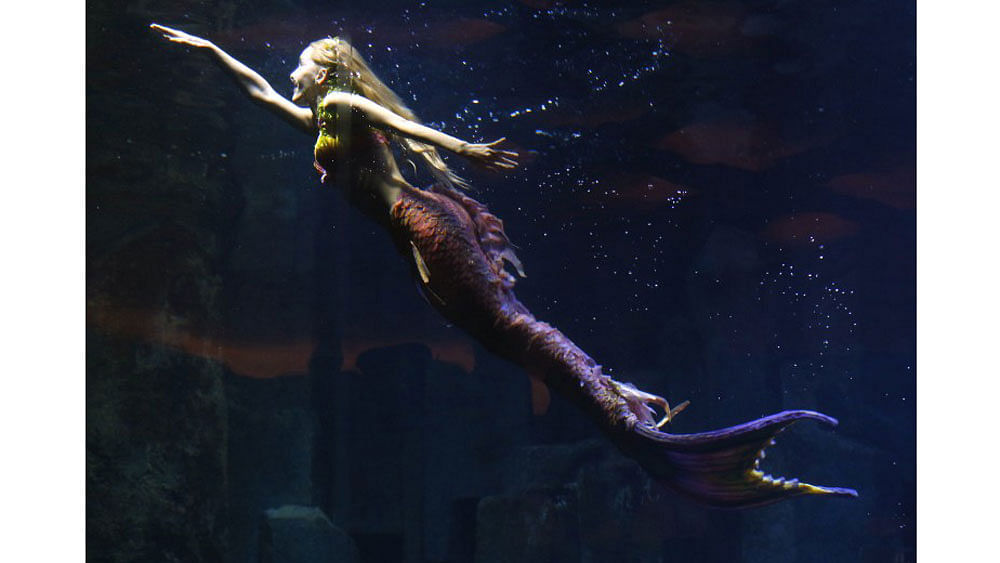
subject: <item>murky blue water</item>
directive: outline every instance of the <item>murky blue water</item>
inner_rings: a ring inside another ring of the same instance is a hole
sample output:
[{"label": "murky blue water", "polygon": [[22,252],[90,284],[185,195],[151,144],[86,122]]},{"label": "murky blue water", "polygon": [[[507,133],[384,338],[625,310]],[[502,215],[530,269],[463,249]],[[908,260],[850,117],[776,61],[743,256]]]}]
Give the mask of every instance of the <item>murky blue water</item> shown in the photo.
[{"label": "murky blue water", "polygon": [[[912,561],[915,553],[915,7],[855,2],[522,2],[130,2],[127,9],[101,1],[88,6],[88,544],[95,560],[139,560],[158,549],[184,560],[257,561],[263,552],[279,560],[289,532],[263,511],[289,505],[317,508],[356,545],[362,561]],[[505,137],[524,155],[522,168],[508,176],[471,170],[457,157],[447,158],[502,220],[528,272],[517,295],[538,317],[556,325],[618,378],[676,401],[692,400],[671,431],[697,432],[792,408],[816,409],[841,420],[834,431],[802,425],[784,434],[767,461],[776,474],[859,489],[858,500],[807,498],[738,513],[706,509],[648,485],[571,406],[557,399],[541,414],[521,370],[490,356],[424,303],[386,235],[319,182],[312,165],[312,141],[247,101],[207,58],[161,40],[146,27],[152,20],[208,37],[290,95],[288,76],[307,42],[328,34],[348,36],[377,72],[428,125],[473,142]],[[130,413],[123,397],[173,405],[161,417]],[[197,514],[199,524],[149,516],[156,512]],[[113,512],[138,519],[131,532],[117,532]],[[217,431],[198,437],[170,417]],[[137,537],[131,553],[111,537]],[[326,527],[301,544],[331,538]]]}]

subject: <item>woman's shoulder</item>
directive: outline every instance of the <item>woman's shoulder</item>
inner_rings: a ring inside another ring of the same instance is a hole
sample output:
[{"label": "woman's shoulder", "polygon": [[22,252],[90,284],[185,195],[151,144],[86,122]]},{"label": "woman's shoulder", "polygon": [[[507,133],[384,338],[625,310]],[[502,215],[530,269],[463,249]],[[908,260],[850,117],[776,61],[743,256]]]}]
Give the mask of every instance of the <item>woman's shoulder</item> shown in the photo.
[{"label": "woman's shoulder", "polygon": [[352,106],[365,103],[374,103],[362,95],[352,92],[334,89],[325,94],[319,104],[319,108],[330,108],[347,105]]},{"label": "woman's shoulder", "polygon": [[325,94],[322,99],[320,105],[321,107],[327,105],[350,99],[351,93],[342,90],[332,89]]}]

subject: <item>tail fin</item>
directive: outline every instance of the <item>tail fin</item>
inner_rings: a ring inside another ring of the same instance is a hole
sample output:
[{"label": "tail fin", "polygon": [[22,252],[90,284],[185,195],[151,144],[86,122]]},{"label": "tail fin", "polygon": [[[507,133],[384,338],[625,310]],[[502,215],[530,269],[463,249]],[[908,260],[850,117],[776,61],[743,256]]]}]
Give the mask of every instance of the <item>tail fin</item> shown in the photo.
[{"label": "tail fin", "polygon": [[815,420],[833,426],[837,424],[836,419],[813,411],[786,411],[739,425],[710,432],[678,435],[660,432],[649,426],[637,425],[630,433],[620,437],[619,446],[627,454],[637,460],[654,479],[684,495],[714,506],[737,508],[764,505],[800,495],[827,495],[857,497],[857,492],[853,489],[812,485],[800,482],[796,479],[774,478],[759,470],[765,448],[774,444],[774,437],[790,425],[800,420]]}]

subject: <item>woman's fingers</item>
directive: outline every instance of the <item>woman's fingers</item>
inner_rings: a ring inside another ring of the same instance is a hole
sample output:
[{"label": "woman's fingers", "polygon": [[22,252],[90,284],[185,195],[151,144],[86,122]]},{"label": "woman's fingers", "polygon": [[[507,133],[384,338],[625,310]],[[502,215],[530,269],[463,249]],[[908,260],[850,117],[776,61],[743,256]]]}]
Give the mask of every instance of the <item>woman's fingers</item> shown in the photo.
[{"label": "woman's fingers", "polygon": [[204,46],[208,43],[206,40],[175,29],[160,25],[161,24],[151,23],[150,28],[159,32],[169,41],[194,46]]},{"label": "woman's fingers", "polygon": [[516,168],[517,163],[513,161],[496,159],[492,159],[488,161],[487,160],[486,165],[491,168],[502,168],[507,169]]},{"label": "woman's fingers", "polygon": [[163,34],[166,38],[171,38],[179,36],[182,33],[177,30],[154,23],[150,25],[150,28]]},{"label": "woman's fingers", "polygon": [[474,145],[471,152],[468,156],[474,158],[480,165],[488,170],[497,171],[508,170],[517,168],[518,164],[517,159],[520,155],[515,151],[493,148],[506,141],[505,136],[490,143],[482,143]]},{"label": "woman's fingers", "polygon": [[512,161],[503,160],[501,161],[495,161],[488,163],[487,168],[494,170],[507,169],[513,169],[517,167],[517,163]]},{"label": "woman's fingers", "polygon": [[516,168],[518,164],[515,159],[505,155],[506,154],[502,154],[497,158],[495,159],[495,163],[498,167],[509,169]]}]

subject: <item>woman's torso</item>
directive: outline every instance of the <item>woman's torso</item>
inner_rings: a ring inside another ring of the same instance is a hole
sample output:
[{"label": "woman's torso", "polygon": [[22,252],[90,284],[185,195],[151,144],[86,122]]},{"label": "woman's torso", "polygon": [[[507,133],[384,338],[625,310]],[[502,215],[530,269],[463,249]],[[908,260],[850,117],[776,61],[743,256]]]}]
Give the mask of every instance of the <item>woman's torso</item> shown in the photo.
[{"label": "woman's torso", "polygon": [[521,267],[503,230],[502,223],[485,206],[455,189],[441,184],[433,184],[427,189],[414,188],[402,177],[386,137],[359,115],[348,113],[318,112],[317,122],[319,131],[314,152],[316,169],[322,173],[324,182],[339,185],[351,203],[386,229],[403,255],[412,254],[415,266],[419,261],[429,278],[421,284],[437,297],[431,300],[450,318],[465,310],[480,311],[498,309],[516,302],[511,291],[515,278],[505,271],[505,262],[512,263],[519,272]]},{"label": "woman's torso", "polygon": [[349,201],[366,214],[382,223],[401,188],[409,185],[400,173],[386,136],[360,116],[349,111],[316,109],[318,134],[314,148],[314,166],[321,175],[321,181],[325,184],[334,184],[343,189]]}]

